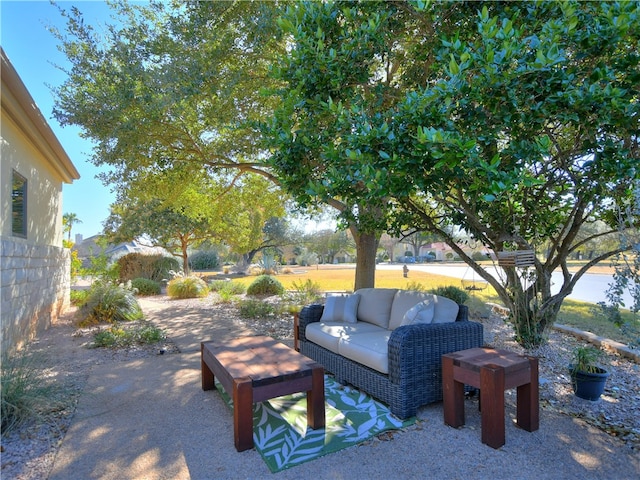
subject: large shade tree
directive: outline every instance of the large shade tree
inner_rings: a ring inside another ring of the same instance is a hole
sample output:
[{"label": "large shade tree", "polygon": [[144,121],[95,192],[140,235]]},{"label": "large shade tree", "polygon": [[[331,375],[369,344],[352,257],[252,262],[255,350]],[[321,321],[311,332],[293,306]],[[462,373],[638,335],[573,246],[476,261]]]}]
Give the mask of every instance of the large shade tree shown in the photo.
[{"label": "large shade tree", "polygon": [[196,247],[206,240],[214,238],[208,221],[203,218],[192,218],[176,208],[165,207],[159,198],[149,202],[138,202],[116,203],[111,206],[111,213],[104,223],[104,232],[109,242],[114,244],[136,240],[142,244],[153,247],[162,247],[172,255],[181,258],[183,272],[189,274],[188,251],[189,247]]},{"label": "large shade tree", "polygon": [[112,3],[115,21],[98,29],[85,22],[81,11],[75,7],[60,11],[67,19],[66,30],[54,32],[71,66],[63,69],[68,76],[64,83],[54,90],[56,97],[54,115],[62,125],[72,124],[81,127],[81,134],[95,142],[91,162],[110,168],[103,180],[114,188],[127,184],[141,172],[180,171],[182,182],[187,183],[204,169],[251,172],[269,176],[259,159],[256,131],[250,126],[272,110],[271,100],[261,95],[260,90],[269,83],[268,70],[274,56],[285,52],[275,29],[275,8],[268,2],[155,2],[132,5],[124,1]]},{"label": "large shade tree", "polygon": [[[297,50],[291,37],[285,38],[276,21],[289,1],[274,2],[154,2],[143,5],[113,4],[117,24],[109,26],[104,34],[84,22],[81,12],[74,8],[64,13],[68,19],[66,32],[56,32],[63,51],[71,63],[67,80],[56,92],[57,99],[54,114],[61,123],[79,125],[84,135],[96,143],[92,162],[112,168],[103,181],[117,188],[126,184],[142,169],[155,171],[176,170],[183,172],[182,182],[188,182],[191,175],[204,167],[212,172],[234,170],[258,173],[290,190],[292,186],[289,177],[265,158],[263,144],[255,126],[265,122],[282,97],[263,93],[278,90],[287,79],[279,75],[269,75],[270,68]],[[378,237],[386,222],[384,201],[369,202],[357,193],[370,171],[355,172],[358,180],[345,179],[343,187],[322,192],[317,198],[341,210],[358,246],[355,288],[373,285]],[[389,31],[384,39],[367,38],[377,24],[390,18],[390,13],[377,14],[376,9],[399,11],[392,3],[354,5],[350,19],[357,23],[347,28],[354,33],[361,30],[358,42],[384,55],[394,49],[393,31]],[[365,98],[372,104],[393,92],[392,75],[378,81],[378,72],[389,64],[388,59],[378,60],[373,53],[353,80],[360,85],[351,91],[367,90],[354,104],[357,109]],[[313,13],[303,20],[305,31],[315,30]],[[376,93],[367,84],[370,79],[377,84]],[[307,61],[294,55],[299,67]],[[357,145],[349,155],[360,155]],[[340,63],[350,63],[349,58],[341,56]],[[336,77],[333,90],[343,81]],[[310,123],[309,128],[324,127],[317,123]],[[286,21],[280,24],[290,34]],[[323,75],[332,75],[331,71],[318,71]],[[314,10],[314,3],[302,7]],[[316,48],[309,43],[302,48]],[[285,108],[278,118],[287,115]],[[322,89],[325,78],[317,86]]]},{"label": "large shade tree", "polygon": [[[545,2],[440,4],[428,2],[391,2],[377,3],[326,2],[297,5],[281,23],[293,38],[292,54],[276,72],[288,84],[274,127],[277,149],[272,159],[286,185],[303,202],[340,200],[347,219],[364,214],[374,235],[388,223],[398,232],[414,229],[437,233],[496,290],[511,311],[520,343],[531,346],[543,341],[546,328],[554,322],[562,302],[589,268],[631,247],[621,236],[616,211],[633,202],[632,189],[639,176],[639,20],[637,2]],[[455,233],[460,231],[495,251],[534,250],[538,255],[530,267],[505,266],[503,279],[494,278],[460,248]],[[614,239],[577,272],[570,273],[566,259],[593,239]],[[557,293],[552,293],[551,273],[559,268],[564,277]],[[595,221],[608,228],[588,230]],[[629,234],[631,224],[621,226]]]},{"label": "large shade tree", "polygon": [[[54,114],[63,125],[79,125],[83,136],[92,140],[95,146],[91,160],[94,164],[108,167],[101,180],[119,194],[109,229],[122,238],[145,234],[159,243],[177,248],[186,263],[186,250],[206,238],[222,240],[246,259],[256,254],[264,241],[264,229],[284,212],[284,195],[274,185],[275,178],[264,165],[258,143],[259,133],[253,126],[272,111],[273,100],[260,94],[260,89],[272,82],[267,73],[274,56],[286,52],[275,25],[275,5],[269,2],[154,2],[133,5],[121,1],[112,3],[115,21],[98,29],[85,22],[80,9],[59,10],[67,19],[66,31],[54,31],[70,64],[67,80],[56,91]],[[203,186],[207,192],[214,183],[216,192],[204,193]],[[254,178],[254,173],[271,182]]]},{"label": "large shade tree", "polygon": [[181,175],[179,171],[166,171],[161,174],[156,173],[144,175],[139,171],[136,180],[130,181],[127,188],[119,190],[117,202],[111,207],[111,214],[104,223],[105,232],[112,243],[135,240],[154,246],[163,247],[173,255],[181,258],[184,272],[188,272],[188,251],[207,241],[224,243],[246,260],[245,265],[259,250],[272,246],[274,235],[263,233],[272,231],[271,225],[280,222],[285,213],[283,194],[273,183],[259,175],[247,174],[225,178],[217,175],[215,179],[203,172],[181,188],[173,188],[180,181],[174,177]]},{"label": "large shade tree", "polygon": [[[547,2],[543,3],[487,4],[475,15],[475,27],[445,38],[438,50],[438,61],[447,66],[447,74],[408,94],[396,120],[399,127],[407,129],[386,168],[393,171],[411,170],[417,173],[408,179],[391,175],[381,188],[393,191],[399,211],[398,225],[410,224],[439,234],[478,274],[489,282],[510,310],[518,339],[524,346],[543,343],[545,330],[554,322],[563,301],[591,266],[631,249],[639,210],[620,224],[617,213],[634,202],[633,189],[640,177],[639,121],[640,79],[640,8],[637,2],[619,3]],[[449,227],[459,226],[494,252],[532,250],[538,254],[530,267],[503,266],[504,278],[496,279],[463,252]],[[567,259],[593,239],[607,246],[576,272],[569,272]],[[552,294],[551,273],[559,269],[563,279]],[[607,228],[588,228],[597,222]]]},{"label": "large shade tree", "polygon": [[419,16],[408,2],[330,2],[299,2],[287,9],[278,23],[289,37],[290,54],[282,57],[273,70],[275,76],[284,86],[276,91],[280,103],[272,121],[264,131],[272,153],[270,162],[282,185],[303,205],[329,204],[340,212],[341,226],[349,228],[356,244],[357,258],[355,288],[374,286],[376,256],[381,234],[390,226],[390,201],[393,193],[379,188],[388,172],[380,166],[391,159],[399,131],[393,129],[394,115],[406,91],[421,83],[434,58],[430,48],[437,39],[434,30],[449,31],[456,24],[465,22],[465,5],[440,5],[442,16],[436,20]]}]

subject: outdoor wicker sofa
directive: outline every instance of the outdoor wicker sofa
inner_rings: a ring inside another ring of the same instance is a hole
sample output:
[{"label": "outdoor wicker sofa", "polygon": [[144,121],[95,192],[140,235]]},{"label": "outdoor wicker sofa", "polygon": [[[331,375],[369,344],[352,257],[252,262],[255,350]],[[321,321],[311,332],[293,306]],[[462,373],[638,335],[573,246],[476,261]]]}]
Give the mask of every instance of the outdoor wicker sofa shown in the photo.
[{"label": "outdoor wicker sofa", "polygon": [[[299,314],[298,341],[300,352],[318,362],[342,384],[350,384],[389,405],[393,414],[402,419],[414,416],[420,406],[442,400],[442,385],[441,358],[442,354],[483,346],[483,324],[468,320],[468,308],[446,299],[421,292],[383,288],[377,289],[363,289],[355,292],[357,307],[357,318],[348,318],[341,324],[335,312],[323,318],[325,305],[317,304],[305,306]],[[407,316],[423,303],[427,305],[436,301],[435,314],[431,306],[432,320],[424,324],[419,321],[407,322]],[[372,353],[367,351],[366,343],[371,340]],[[346,309],[344,304],[337,310],[338,315]],[[344,354],[338,353],[335,344],[339,344]],[[439,309],[443,311],[445,302],[447,311],[440,316]],[[308,339],[311,332],[316,341]],[[369,353],[374,360],[367,362]],[[449,319],[442,319],[442,315],[448,315]],[[374,367],[364,365],[363,360]],[[354,300],[352,295],[346,302]]]}]

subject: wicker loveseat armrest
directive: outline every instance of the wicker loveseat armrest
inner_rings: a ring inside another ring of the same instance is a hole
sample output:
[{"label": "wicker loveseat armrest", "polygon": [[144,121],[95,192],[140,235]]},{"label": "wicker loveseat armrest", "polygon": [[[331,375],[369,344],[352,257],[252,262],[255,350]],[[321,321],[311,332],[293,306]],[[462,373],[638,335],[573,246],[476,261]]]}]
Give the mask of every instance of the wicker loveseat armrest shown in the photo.
[{"label": "wicker loveseat armrest", "polygon": [[320,321],[324,308],[324,304],[311,304],[303,307],[299,314],[298,319],[298,326],[299,324],[298,332],[298,336],[300,341],[306,341],[305,333],[307,325],[311,323]]},{"label": "wicker loveseat armrest", "polygon": [[469,309],[466,305],[462,305],[458,304],[459,308],[456,320],[456,322],[461,321],[467,321],[468,319],[468,313]]},{"label": "wicker loveseat armrest", "polygon": [[449,323],[431,324],[423,324],[397,327],[392,333],[388,343],[389,378],[392,383],[401,383],[401,379],[420,381],[420,376],[424,377],[425,372],[431,372],[426,375],[440,375],[441,365],[441,358],[442,354],[483,346],[483,325],[476,322],[463,320]]}]

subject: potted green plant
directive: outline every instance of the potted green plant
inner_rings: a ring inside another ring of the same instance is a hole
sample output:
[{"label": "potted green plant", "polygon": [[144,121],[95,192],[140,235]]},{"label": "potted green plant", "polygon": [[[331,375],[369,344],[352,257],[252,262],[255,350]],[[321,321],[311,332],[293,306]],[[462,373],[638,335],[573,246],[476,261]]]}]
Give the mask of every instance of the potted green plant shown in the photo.
[{"label": "potted green plant", "polygon": [[609,373],[597,364],[603,352],[593,347],[589,346],[585,346],[575,348],[572,354],[572,362],[569,367],[574,393],[580,398],[594,401],[599,399],[604,390]]}]

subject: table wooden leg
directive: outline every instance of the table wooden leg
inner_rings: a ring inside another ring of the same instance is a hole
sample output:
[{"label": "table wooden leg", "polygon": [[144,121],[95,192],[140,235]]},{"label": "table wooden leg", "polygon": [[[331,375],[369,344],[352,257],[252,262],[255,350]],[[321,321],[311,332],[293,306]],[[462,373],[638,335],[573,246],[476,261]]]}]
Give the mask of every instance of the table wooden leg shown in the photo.
[{"label": "table wooden leg", "polygon": [[448,425],[457,428],[465,424],[464,399],[464,384],[454,380],[454,360],[443,355],[442,362],[443,395],[444,422]]},{"label": "table wooden leg", "polygon": [[299,315],[300,314],[296,313],[293,316],[294,320],[293,323],[294,345],[294,350],[299,351]]},{"label": "table wooden leg", "polygon": [[530,383],[517,387],[517,425],[527,431],[531,432],[539,429],[539,389],[538,362],[538,358],[529,357],[530,369]]},{"label": "table wooden leg", "polygon": [[505,444],[505,431],[504,392],[505,380],[504,369],[496,365],[490,365],[483,366],[480,370],[480,385],[482,404],[481,422],[482,438],[482,442],[493,448],[499,448]]},{"label": "table wooden leg", "polygon": [[237,451],[243,451],[254,447],[253,438],[253,401],[252,382],[250,378],[241,378],[239,379],[234,379],[233,390],[234,418],[234,440]]},{"label": "table wooden leg", "polygon": [[206,391],[207,390],[212,390],[215,386],[214,381],[214,377],[213,373],[209,367],[206,363],[204,359],[204,344],[201,343],[201,375],[202,389]]},{"label": "table wooden leg", "polygon": [[312,389],[307,392],[307,417],[308,426],[313,429],[323,428],[325,425],[325,406],[324,383],[324,369],[321,365],[317,365],[312,368]]}]

